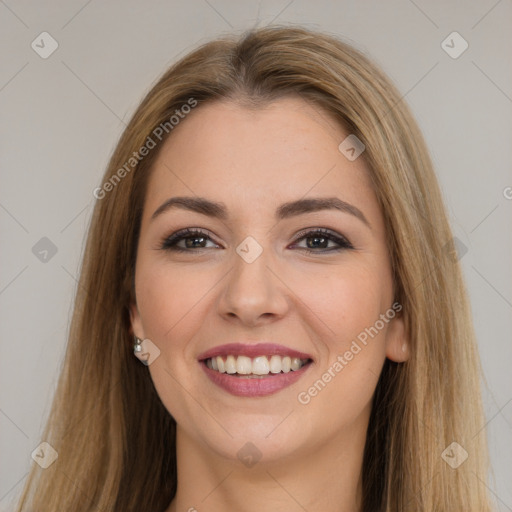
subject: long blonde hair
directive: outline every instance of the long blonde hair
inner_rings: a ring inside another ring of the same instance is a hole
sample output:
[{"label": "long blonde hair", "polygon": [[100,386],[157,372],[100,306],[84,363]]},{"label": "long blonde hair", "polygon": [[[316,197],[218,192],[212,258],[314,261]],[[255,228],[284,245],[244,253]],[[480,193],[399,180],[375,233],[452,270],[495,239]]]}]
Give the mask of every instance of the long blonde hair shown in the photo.
[{"label": "long blonde hair", "polygon": [[[147,181],[157,152],[172,130],[132,168],[125,166],[134,152],[138,152],[152,132],[192,99],[199,107],[205,102],[225,98],[243,102],[252,109],[285,95],[296,94],[333,114],[344,128],[364,142],[366,161],[384,218],[394,278],[395,298],[401,305],[411,346],[411,359],[403,365],[386,361],[376,389],[367,435],[363,467],[363,511],[463,511],[485,512],[491,509],[486,487],[488,463],[479,381],[480,369],[470,311],[459,264],[454,256],[451,233],[441,195],[423,138],[404,101],[386,76],[365,55],[332,36],[297,27],[270,26],[237,36],[225,36],[201,46],[167,70],[147,95],[128,124],[112,156],[103,179],[102,196],[96,203],[87,239],[63,369],[43,437],[58,453],[58,458],[47,470],[33,464],[17,512],[35,510],[48,512],[101,510],[138,511],[164,511],[176,493],[175,422],[159,399],[147,368],[134,357],[128,306],[132,300],[137,241]],[[457,469],[447,462],[456,455],[461,461],[465,450],[469,456]]]}]

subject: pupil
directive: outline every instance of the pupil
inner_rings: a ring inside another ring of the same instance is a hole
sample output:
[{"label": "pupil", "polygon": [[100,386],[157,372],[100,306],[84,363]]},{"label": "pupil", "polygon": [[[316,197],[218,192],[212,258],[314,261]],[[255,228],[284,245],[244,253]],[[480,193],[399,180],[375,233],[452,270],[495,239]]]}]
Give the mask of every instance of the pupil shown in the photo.
[{"label": "pupil", "polygon": [[193,247],[197,247],[198,245],[192,242],[198,240],[204,241],[204,238],[206,237],[200,236],[194,236],[196,237],[191,237],[186,239],[186,245],[188,248]]},{"label": "pupil", "polygon": [[[321,237],[315,236],[317,237],[310,237],[310,240],[314,240],[315,242],[319,240],[325,242],[326,238],[325,237]],[[316,244],[309,244],[310,247],[318,247],[319,245],[315,243]]]}]

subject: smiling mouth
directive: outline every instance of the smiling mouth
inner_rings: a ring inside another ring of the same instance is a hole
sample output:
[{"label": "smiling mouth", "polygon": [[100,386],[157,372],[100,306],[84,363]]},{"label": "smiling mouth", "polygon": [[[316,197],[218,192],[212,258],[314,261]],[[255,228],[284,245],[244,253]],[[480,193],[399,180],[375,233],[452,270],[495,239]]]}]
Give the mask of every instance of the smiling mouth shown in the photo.
[{"label": "smiling mouth", "polygon": [[302,359],[295,357],[275,355],[269,356],[258,356],[253,358],[241,355],[238,356],[232,355],[226,356],[217,356],[203,360],[203,363],[210,369],[219,373],[224,373],[234,377],[245,378],[263,378],[296,371],[311,363],[312,359]]}]

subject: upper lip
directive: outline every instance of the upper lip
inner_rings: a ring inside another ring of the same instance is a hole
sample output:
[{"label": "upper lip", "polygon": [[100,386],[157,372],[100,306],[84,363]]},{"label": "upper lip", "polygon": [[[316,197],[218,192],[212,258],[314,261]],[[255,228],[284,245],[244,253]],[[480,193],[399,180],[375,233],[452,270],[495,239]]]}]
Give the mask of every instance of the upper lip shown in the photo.
[{"label": "upper lip", "polygon": [[241,355],[252,358],[260,356],[272,355],[287,356],[294,358],[305,359],[312,359],[311,355],[298,351],[282,345],[270,343],[247,344],[241,343],[231,343],[217,346],[202,353],[198,356],[198,360],[201,361],[214,357],[232,355],[236,356]]}]

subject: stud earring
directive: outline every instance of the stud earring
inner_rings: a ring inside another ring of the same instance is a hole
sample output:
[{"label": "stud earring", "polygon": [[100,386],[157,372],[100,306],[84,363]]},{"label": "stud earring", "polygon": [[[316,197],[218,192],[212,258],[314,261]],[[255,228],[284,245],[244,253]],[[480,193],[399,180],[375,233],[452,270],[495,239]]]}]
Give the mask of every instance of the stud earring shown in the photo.
[{"label": "stud earring", "polygon": [[134,351],[134,355],[136,355],[142,352],[142,344],[141,346],[142,340],[140,339],[136,336],[134,336],[134,343],[133,347]]}]

